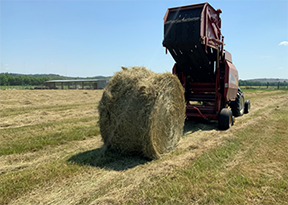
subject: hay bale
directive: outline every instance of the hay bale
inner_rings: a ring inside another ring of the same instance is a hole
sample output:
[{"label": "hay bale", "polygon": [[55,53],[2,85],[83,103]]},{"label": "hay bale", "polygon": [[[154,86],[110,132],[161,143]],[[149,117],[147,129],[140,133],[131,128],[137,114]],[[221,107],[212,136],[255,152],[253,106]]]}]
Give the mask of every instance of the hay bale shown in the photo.
[{"label": "hay bale", "polygon": [[107,148],[119,151],[123,153],[136,153],[152,159],[159,158],[162,153],[168,152],[177,146],[180,139],[183,133],[183,129],[185,118],[185,103],[183,87],[177,77],[170,73],[157,74],[143,67],[133,67],[129,69],[125,68],[121,71],[117,72],[109,82],[105,88],[100,102],[98,108],[100,117],[99,122],[102,139]]}]

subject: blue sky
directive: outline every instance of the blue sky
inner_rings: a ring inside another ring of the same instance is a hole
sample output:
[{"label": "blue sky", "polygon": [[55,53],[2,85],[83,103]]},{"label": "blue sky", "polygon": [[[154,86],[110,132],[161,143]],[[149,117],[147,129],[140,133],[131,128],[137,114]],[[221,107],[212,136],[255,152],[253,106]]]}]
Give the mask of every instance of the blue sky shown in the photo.
[{"label": "blue sky", "polygon": [[[31,74],[53,73],[67,76],[86,77],[100,75],[109,76],[120,70],[122,66],[144,66],[156,72],[171,71],[174,61],[170,54],[165,55],[165,50],[162,45],[163,37],[163,18],[168,7],[172,7],[197,3],[202,3],[201,1],[167,0],[125,1],[121,0],[107,1],[69,1],[63,0],[39,1],[41,0],[28,1],[2,0],[0,4],[1,36],[0,46],[1,50],[0,58],[1,63],[0,72]],[[225,49],[232,54],[233,62],[239,72],[240,79],[265,78],[288,78],[288,0],[280,0],[262,1],[258,0],[246,1],[234,0],[216,1],[212,0],[208,2],[216,9],[221,7],[222,33],[225,37]]]}]

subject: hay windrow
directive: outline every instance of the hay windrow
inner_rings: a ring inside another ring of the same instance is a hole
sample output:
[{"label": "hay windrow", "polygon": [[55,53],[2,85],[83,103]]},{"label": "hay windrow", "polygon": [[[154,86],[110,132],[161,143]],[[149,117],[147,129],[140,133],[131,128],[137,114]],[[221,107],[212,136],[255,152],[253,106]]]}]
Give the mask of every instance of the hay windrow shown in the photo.
[{"label": "hay windrow", "polygon": [[185,118],[185,104],[183,88],[177,77],[170,73],[157,74],[143,67],[134,67],[117,72],[109,82],[104,91],[98,107],[100,117],[99,122],[102,139],[107,148],[119,151],[123,153],[136,153],[152,159],[159,158],[162,153],[168,152],[177,146],[182,135]]}]

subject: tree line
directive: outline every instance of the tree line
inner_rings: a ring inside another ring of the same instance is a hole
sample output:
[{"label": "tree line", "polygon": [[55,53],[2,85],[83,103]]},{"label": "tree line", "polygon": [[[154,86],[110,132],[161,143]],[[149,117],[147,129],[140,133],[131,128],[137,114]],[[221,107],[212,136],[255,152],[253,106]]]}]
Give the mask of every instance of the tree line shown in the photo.
[{"label": "tree line", "polygon": [[267,82],[251,81],[239,80],[239,86],[268,86],[266,85],[271,86],[278,86],[279,83],[279,86],[288,86],[288,82],[284,81],[285,82]]},{"label": "tree line", "polygon": [[44,85],[46,80],[47,81],[51,79],[48,77],[33,77],[25,75],[15,76],[10,75],[7,73],[0,73],[0,85],[3,86],[13,86],[30,85]]},{"label": "tree line", "polygon": [[[51,74],[47,75],[24,75],[18,74],[0,73],[0,85],[3,86],[10,86],[31,85],[44,85],[45,81],[58,79],[56,80],[71,79],[81,79],[79,78],[75,78],[67,77],[56,75]],[[267,86],[267,82],[251,81],[239,80],[239,86]],[[279,86],[288,86],[288,82],[282,82],[268,82],[268,86],[278,86],[278,83],[279,83]],[[98,79],[103,78],[107,78],[109,77],[98,76],[93,77]]]}]

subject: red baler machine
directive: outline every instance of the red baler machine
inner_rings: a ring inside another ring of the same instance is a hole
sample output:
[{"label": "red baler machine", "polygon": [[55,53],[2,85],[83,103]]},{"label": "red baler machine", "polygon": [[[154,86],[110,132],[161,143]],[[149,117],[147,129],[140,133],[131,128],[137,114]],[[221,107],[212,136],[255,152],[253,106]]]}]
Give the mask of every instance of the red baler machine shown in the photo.
[{"label": "red baler machine", "polygon": [[250,108],[250,104],[249,100],[244,101],[244,95],[238,87],[238,72],[232,62],[232,57],[230,53],[224,49],[224,38],[221,32],[221,26],[220,9],[215,10],[210,4],[206,3],[197,4],[172,8],[168,9],[164,17],[164,36],[163,45],[170,53],[176,62],[173,68],[173,74],[177,75],[185,90],[186,112],[186,117],[192,117],[218,120],[219,129],[227,129],[234,123],[234,116],[240,116],[244,113],[248,113]]}]

